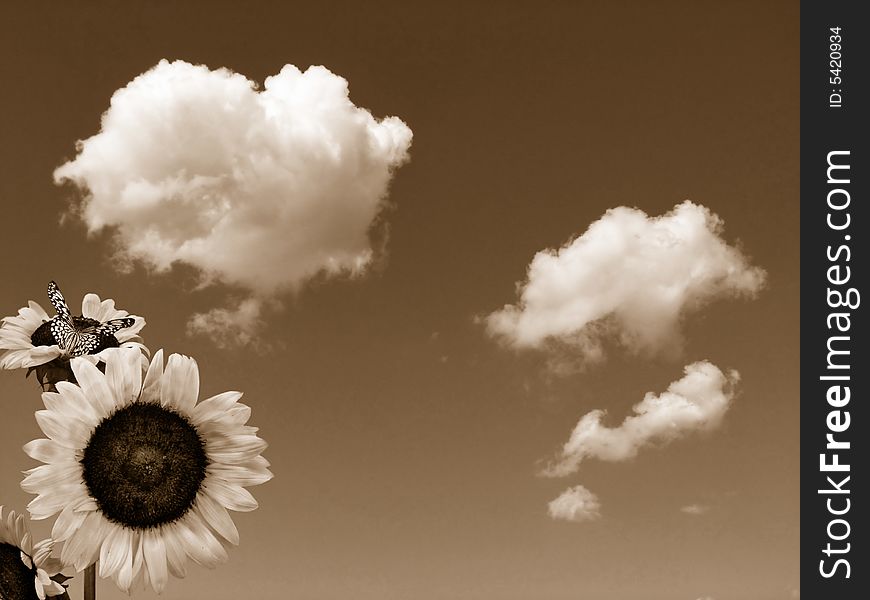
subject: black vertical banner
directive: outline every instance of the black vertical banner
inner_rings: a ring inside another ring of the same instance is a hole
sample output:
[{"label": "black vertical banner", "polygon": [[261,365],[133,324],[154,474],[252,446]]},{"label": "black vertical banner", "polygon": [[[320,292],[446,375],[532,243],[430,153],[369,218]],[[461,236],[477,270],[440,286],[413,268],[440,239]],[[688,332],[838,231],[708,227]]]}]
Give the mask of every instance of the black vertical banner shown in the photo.
[{"label": "black vertical banner", "polygon": [[803,598],[849,600],[870,597],[870,567],[867,550],[870,538],[866,530],[867,498],[868,481],[867,460],[870,363],[864,350],[869,346],[865,302],[870,302],[870,293],[865,284],[870,263],[866,252],[870,226],[868,187],[868,103],[867,81],[870,76],[870,22],[858,16],[864,2],[801,1],[801,448],[801,594]]}]

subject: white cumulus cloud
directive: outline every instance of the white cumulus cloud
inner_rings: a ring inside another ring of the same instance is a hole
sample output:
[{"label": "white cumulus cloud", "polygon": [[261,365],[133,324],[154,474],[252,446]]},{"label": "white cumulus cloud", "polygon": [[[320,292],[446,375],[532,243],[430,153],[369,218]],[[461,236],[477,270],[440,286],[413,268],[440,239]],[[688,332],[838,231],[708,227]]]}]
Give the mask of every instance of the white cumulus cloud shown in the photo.
[{"label": "white cumulus cloud", "polygon": [[650,444],[666,444],[694,431],[710,431],[720,424],[734,396],[739,375],[735,370],[726,374],[707,360],[686,365],[683,378],[671,383],[666,391],[658,395],[650,392],[633,409],[634,414],[625,418],[619,426],[610,428],[601,423],[607,412],[599,409],[591,411],[581,418],[555,460],[542,471],[544,476],[559,477],[576,472],[582,461],[588,458],[595,458],[606,461],[622,461],[635,457],[641,448]]},{"label": "white cumulus cloud", "polygon": [[[266,79],[261,90],[242,74],[179,61],[161,62],[114,93],[97,134],[78,143],[78,156],[55,170],[56,183],[72,182],[84,192],[75,209],[91,234],[108,228],[113,234],[118,258],[127,264],[138,261],[153,271],[166,271],[177,263],[196,267],[204,283],[221,282],[247,291],[251,297],[265,298],[296,289],[316,275],[361,274],[376,254],[370,234],[385,205],[389,182],[395,169],[408,159],[412,130],[396,116],[379,120],[350,100],[347,80],[318,65],[303,72],[291,64]],[[224,313],[210,313],[206,320],[219,323]]]},{"label": "white cumulus cloud", "polygon": [[566,490],[559,496],[548,504],[549,515],[554,519],[580,522],[598,519],[600,515],[600,503],[596,495],[580,484]]},{"label": "white cumulus cloud", "polygon": [[636,208],[619,207],[610,209],[581,235],[557,249],[548,249],[537,253],[529,264],[526,281],[518,284],[519,301],[492,313],[484,318],[489,333],[515,348],[567,347],[587,362],[601,361],[605,353],[604,342],[611,339],[632,352],[650,354],[681,347],[680,319],[718,296],[754,296],[764,284],[765,272],[760,268],[751,266],[742,252],[722,239],[723,221],[706,207],[685,201],[663,216],[651,217]]}]

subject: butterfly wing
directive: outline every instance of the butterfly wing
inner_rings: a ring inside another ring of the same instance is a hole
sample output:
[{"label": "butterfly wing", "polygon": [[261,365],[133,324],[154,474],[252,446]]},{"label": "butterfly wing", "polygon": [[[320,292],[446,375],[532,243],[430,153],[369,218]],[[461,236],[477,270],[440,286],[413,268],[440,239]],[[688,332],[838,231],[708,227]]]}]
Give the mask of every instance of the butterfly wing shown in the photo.
[{"label": "butterfly wing", "polygon": [[72,315],[58,286],[55,281],[50,281],[48,285],[48,296],[51,303],[55,309],[58,315],[72,327]]},{"label": "butterfly wing", "polygon": [[68,320],[59,315],[51,320],[50,330],[59,347],[63,350],[70,350],[76,346],[79,335],[75,328],[72,324],[70,319]]},{"label": "butterfly wing", "polygon": [[[75,351],[76,355],[90,354],[102,348],[106,348],[106,342],[105,338],[112,336],[121,329],[131,327],[135,322],[134,318],[125,318],[113,319],[97,326],[87,328],[78,332]],[[117,341],[113,344],[117,346]]]},{"label": "butterfly wing", "polygon": [[96,329],[97,336],[104,336],[113,335],[121,329],[131,327],[134,325],[135,321],[132,317],[113,319],[99,325]]}]

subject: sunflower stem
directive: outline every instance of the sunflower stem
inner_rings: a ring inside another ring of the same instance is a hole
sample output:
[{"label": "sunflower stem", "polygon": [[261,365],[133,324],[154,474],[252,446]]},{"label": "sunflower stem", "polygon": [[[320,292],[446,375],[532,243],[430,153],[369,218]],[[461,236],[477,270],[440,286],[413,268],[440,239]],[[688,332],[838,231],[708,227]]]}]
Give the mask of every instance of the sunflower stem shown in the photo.
[{"label": "sunflower stem", "polygon": [[87,567],[84,573],[84,600],[96,600],[96,572],[95,570],[96,562]]}]

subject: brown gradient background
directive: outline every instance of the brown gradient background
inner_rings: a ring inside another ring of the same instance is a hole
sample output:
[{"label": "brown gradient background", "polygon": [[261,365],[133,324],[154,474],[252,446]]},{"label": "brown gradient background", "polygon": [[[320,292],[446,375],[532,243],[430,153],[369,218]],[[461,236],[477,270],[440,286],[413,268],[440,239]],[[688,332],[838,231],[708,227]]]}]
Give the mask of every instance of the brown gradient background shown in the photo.
[{"label": "brown gradient background", "polygon": [[[234,515],[243,541],[216,572],[194,567],[186,580],[171,580],[163,598],[351,600],[603,600],[790,599],[798,586],[799,510],[798,2],[632,2],[441,2],[406,8],[402,2],[335,3],[117,2],[5,4],[0,11],[1,224],[0,314],[13,314],[29,297],[45,305],[44,284],[55,277],[73,304],[92,290],[149,319],[144,334],[150,347],[193,355],[200,364],[204,395],[241,388],[269,449],[275,480],[252,490],[262,506],[255,513]],[[95,134],[112,93],[163,58],[228,67],[260,82],[286,64],[322,64],[349,80],[352,101],[379,116],[398,115],[415,131],[411,162],[398,170],[390,195],[388,258],[366,279],[312,285],[271,319],[262,354],[217,350],[204,339],[184,335],[186,318],[223,302],[226,289],[195,291],[193,274],[183,268],[163,277],[114,272],[107,238],[87,239],[80,223],[58,221],[73,190],[54,187],[51,171],[74,154],[75,140]],[[542,357],[506,351],[487,338],[472,318],[511,301],[533,253],[579,234],[609,207],[628,204],[659,215],[688,197],[722,216],[726,235],[770,273],[767,288],[756,301],[720,301],[687,322],[688,347],[679,361],[647,361],[613,352],[605,366],[557,381],[545,376]],[[588,462],[576,476],[556,481],[535,477],[537,461],[553,456],[583,413],[601,407],[620,420],[647,390],[659,392],[681,375],[683,365],[704,358],[742,373],[742,391],[719,430],[646,451],[629,463]],[[0,373],[0,502],[22,511],[31,497],[19,490],[20,471],[35,465],[19,448],[40,434],[31,413],[41,406],[35,383],[19,373]],[[578,482],[595,492],[604,504],[600,521],[583,524],[552,521],[546,503]],[[98,599],[125,598],[109,581],[99,580]],[[685,515],[679,508],[694,502],[711,506],[704,516]],[[39,536],[48,533],[50,521],[34,525]]]}]

